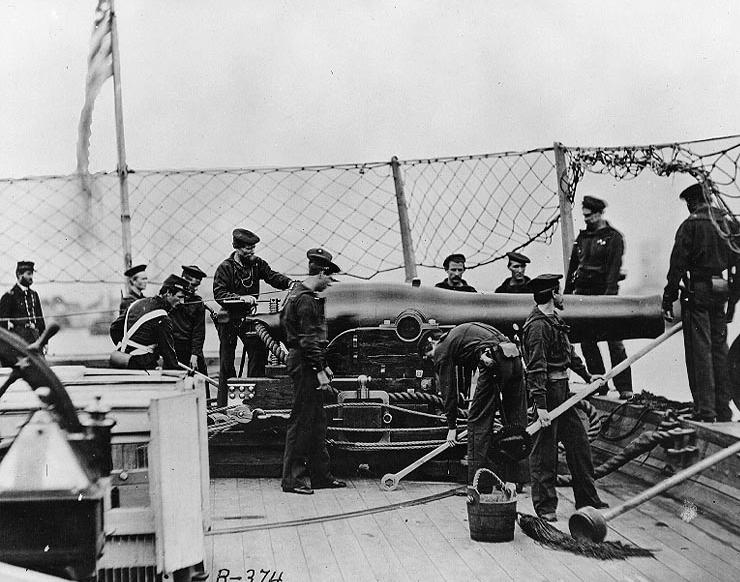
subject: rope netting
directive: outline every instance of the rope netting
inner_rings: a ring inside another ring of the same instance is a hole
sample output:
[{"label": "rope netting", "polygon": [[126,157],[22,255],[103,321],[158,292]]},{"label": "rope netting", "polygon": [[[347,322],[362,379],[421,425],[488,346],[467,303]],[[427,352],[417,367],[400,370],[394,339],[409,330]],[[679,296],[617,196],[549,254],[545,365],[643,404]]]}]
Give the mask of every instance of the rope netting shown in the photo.
[{"label": "rope netting", "polygon": [[[262,239],[257,252],[276,270],[293,275],[305,272],[305,250],[320,245],[330,250],[348,275],[364,279],[404,267],[396,194],[391,162],[328,166],[188,171],[130,171],[129,180],[133,262],[148,262],[150,278],[155,282],[184,263],[197,264],[210,274],[231,251],[231,230],[239,226],[256,231]],[[521,248],[536,239],[547,243],[557,220],[557,199],[551,150],[400,162],[411,219],[412,236],[419,265],[439,266],[446,255],[454,251],[469,254],[471,267],[492,261],[511,248]],[[103,173],[90,176],[89,195],[77,175],[0,181],[0,199],[14,219],[1,234],[0,263],[6,265],[0,281],[11,284],[15,261],[22,258],[36,261],[38,282],[121,282],[122,258],[118,180],[115,174]]]},{"label": "rope netting", "polygon": [[[156,283],[185,264],[196,264],[210,274],[231,251],[231,230],[236,227],[250,228],[262,237],[257,251],[274,269],[295,276],[305,272],[305,250],[316,245],[328,248],[348,275],[365,279],[404,267],[394,176],[390,162],[305,167],[216,170],[130,171],[129,182],[133,262],[148,262],[150,279]],[[470,268],[503,258],[504,252],[550,242],[560,219],[553,147],[530,151],[399,161],[417,266],[439,267],[447,253],[463,252]],[[90,175],[88,189],[77,175],[0,180],[0,201],[5,219],[0,235],[0,285],[13,284],[16,260],[35,260],[37,269],[36,282],[109,283],[120,285],[123,261],[119,184],[115,172]],[[567,168],[562,185],[572,200],[585,172],[610,175],[619,180],[634,178],[647,167],[662,177],[682,171],[707,184],[714,203],[737,217],[740,192],[736,179],[740,157],[740,136],[692,142],[628,147],[592,148],[564,148]],[[737,249],[740,242],[725,223],[716,226]]]},{"label": "rope netting", "polygon": [[722,236],[736,252],[740,252],[740,228],[737,223],[740,212],[740,185],[737,181],[740,158],[740,135],[687,142],[644,146],[577,148],[564,149],[567,168],[562,189],[567,192],[572,204],[579,183],[587,172],[595,174],[609,175],[618,180],[634,179],[648,168],[657,176],[666,177],[682,173],[705,185],[704,194],[709,203],[726,211],[728,220],[716,220],[715,214],[710,214],[715,227]]}]

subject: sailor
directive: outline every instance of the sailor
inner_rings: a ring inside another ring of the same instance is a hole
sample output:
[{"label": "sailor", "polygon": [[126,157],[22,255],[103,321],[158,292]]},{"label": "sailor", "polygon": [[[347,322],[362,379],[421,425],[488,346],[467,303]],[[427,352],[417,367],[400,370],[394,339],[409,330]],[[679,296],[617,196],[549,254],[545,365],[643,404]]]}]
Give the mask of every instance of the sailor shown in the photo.
[{"label": "sailor", "polygon": [[206,332],[206,309],[202,298],[196,292],[202,280],[206,275],[197,265],[183,265],[181,277],[190,285],[184,303],[171,311],[169,315],[173,325],[173,334],[175,350],[179,361],[201,373],[207,375],[207,369],[203,349]]},{"label": "sailor", "polygon": [[293,407],[288,421],[283,462],[282,489],[286,492],[301,494],[313,494],[313,489],[346,487],[346,483],[334,478],[330,471],[330,459],[326,446],[326,432],[327,420],[324,408],[324,392],[329,389],[333,375],[325,360],[326,324],[323,307],[323,300],[316,294],[328,288],[335,279],[331,275],[340,271],[329,252],[321,248],[313,248],[307,252],[309,276],[290,291],[280,316],[280,320],[288,348],[287,367],[295,393]]},{"label": "sailor", "polygon": [[172,274],[165,279],[157,296],[143,298],[132,303],[124,314],[120,316],[111,324],[110,335],[116,346],[116,352],[112,358],[112,364],[117,367],[125,367],[131,369],[155,369],[161,355],[164,369],[178,369],[177,357],[175,352],[172,321],[168,314],[184,301],[185,296],[189,291],[189,283],[179,276]]},{"label": "sailor", "polygon": [[521,481],[514,465],[508,464],[493,468],[489,460],[489,453],[493,432],[493,420],[501,401],[503,409],[501,413],[504,424],[516,424],[523,427],[526,423],[526,406],[523,399],[522,368],[519,350],[507,337],[495,328],[483,323],[474,322],[458,325],[439,339],[430,334],[424,334],[419,343],[419,353],[423,358],[432,360],[438,385],[444,398],[444,408],[448,426],[447,440],[454,444],[457,435],[458,395],[456,367],[478,370],[477,384],[473,393],[467,423],[468,434],[467,438],[468,484],[472,483],[476,472],[480,467],[492,468],[506,481]]},{"label": "sailor", "polygon": [[148,277],[146,273],[147,264],[140,264],[129,268],[124,272],[124,276],[128,278],[128,295],[122,297],[119,308],[119,315],[123,315],[131,304],[135,301],[144,298],[143,292],[146,288],[148,283]]},{"label": "sailor", "polygon": [[[586,228],[578,233],[572,252],[565,284],[564,294],[591,295],[618,295],[619,280],[625,278],[620,274],[624,250],[624,239],[622,234],[611,226],[603,217],[606,205],[606,201],[590,196],[584,196],[582,203],[582,210]],[[588,369],[597,374],[604,374],[605,367],[597,341],[581,341],[581,348]],[[633,397],[631,369],[627,369],[614,377],[613,382],[620,399],[627,400]],[[612,368],[628,357],[622,340],[609,340],[608,345]],[[608,391],[608,386],[604,385],[597,393],[605,395]]]},{"label": "sailor", "polygon": [[290,278],[271,269],[266,261],[255,255],[255,246],[261,239],[249,230],[238,228],[232,232],[234,252],[218,266],[214,276],[213,288],[214,298],[223,308],[217,327],[220,344],[220,364],[218,402],[219,406],[226,405],[228,389],[227,380],[236,375],[234,361],[237,338],[241,337],[248,357],[247,376],[256,377],[264,375],[267,358],[266,348],[260,339],[252,335],[247,335],[243,325],[244,317],[250,314],[255,308],[260,291],[260,280],[263,280],[273,287],[283,290],[288,288],[291,282]]},{"label": "sailor", "polygon": [[465,264],[466,259],[464,255],[459,253],[455,253],[446,257],[443,262],[443,266],[447,274],[447,278],[434,286],[438,288],[456,291],[469,292],[476,292],[476,289],[468,284],[462,277],[466,269]]},{"label": "sailor", "polygon": [[18,261],[15,272],[17,283],[0,298],[0,327],[11,331],[22,338],[28,343],[34,343],[45,329],[45,323],[39,296],[35,290],[31,289],[35,267],[34,261]]},{"label": "sailor", "polygon": [[674,321],[672,305],[679,295],[679,283],[683,282],[684,286],[681,291],[681,314],[688,380],[694,403],[694,409],[691,419],[699,422],[731,421],[732,414],[729,403],[731,397],[727,363],[727,318],[725,307],[729,296],[733,306],[737,300],[739,282],[735,272],[740,257],[731,250],[713,223],[726,226],[729,231],[736,230],[724,210],[711,206],[701,184],[697,183],[683,190],[680,195],[687,205],[690,215],[678,228],[672,252],[662,304],[664,317],[669,323]]},{"label": "sailor", "polygon": [[533,447],[529,458],[533,506],[538,516],[548,521],[557,521],[556,513],[558,501],[556,487],[558,452],[558,442],[562,442],[565,448],[567,464],[571,472],[576,508],[587,506],[602,508],[608,506],[600,500],[594,484],[591,449],[584,426],[574,409],[570,409],[551,421],[549,412],[564,402],[569,397],[568,369],[572,370],[589,383],[597,378],[589,373],[569,342],[567,326],[556,311],[564,308],[559,282],[561,275],[544,274],[535,278],[528,284],[536,304],[525,322],[523,330],[523,345],[529,401],[533,403],[542,426],[533,436]]},{"label": "sailor", "polygon": [[511,274],[511,276],[504,280],[502,284],[495,289],[495,293],[527,293],[528,289],[526,285],[531,279],[525,275],[526,266],[531,262],[528,257],[520,253],[511,251],[506,253],[508,260],[507,267]]}]

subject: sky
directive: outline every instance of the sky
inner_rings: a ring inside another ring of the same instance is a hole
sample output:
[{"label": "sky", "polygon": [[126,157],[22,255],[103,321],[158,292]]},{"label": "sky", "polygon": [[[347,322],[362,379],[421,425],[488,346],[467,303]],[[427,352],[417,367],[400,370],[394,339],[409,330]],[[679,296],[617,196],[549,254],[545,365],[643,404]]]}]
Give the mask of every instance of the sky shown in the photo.
[{"label": "sky", "polygon": [[[388,160],[493,152],[548,146],[557,140],[569,145],[612,145],[673,142],[738,133],[740,125],[738,57],[740,53],[740,7],[733,1],[519,2],[352,1],[332,2],[169,1],[117,0],[127,164],[136,169],[278,166]],[[88,46],[95,4],[94,0],[0,0],[0,178],[69,173],[74,170],[77,124],[82,103]],[[108,81],[95,106],[90,166],[93,171],[116,168],[112,83]]]},{"label": "sky", "polygon": [[[366,162],[499,152],[551,146],[556,140],[568,146],[602,146],[675,142],[740,133],[740,34],[740,3],[731,0],[577,1],[359,1],[131,0],[116,0],[127,162],[132,169],[241,168]],[[75,149],[95,0],[0,0],[0,178],[73,173]],[[581,190],[609,200],[607,216],[627,237],[626,271],[662,280],[674,230],[686,212],[674,199],[683,184],[643,177],[628,184],[586,177]],[[92,127],[90,171],[113,171],[116,164],[112,81],[107,81],[96,103]],[[507,273],[502,263],[469,273],[469,281],[481,289],[493,289]],[[558,238],[545,253],[533,258],[532,273],[563,265]],[[20,219],[6,208],[5,218]],[[576,211],[576,229],[583,225]],[[443,278],[439,271],[425,277]]]}]

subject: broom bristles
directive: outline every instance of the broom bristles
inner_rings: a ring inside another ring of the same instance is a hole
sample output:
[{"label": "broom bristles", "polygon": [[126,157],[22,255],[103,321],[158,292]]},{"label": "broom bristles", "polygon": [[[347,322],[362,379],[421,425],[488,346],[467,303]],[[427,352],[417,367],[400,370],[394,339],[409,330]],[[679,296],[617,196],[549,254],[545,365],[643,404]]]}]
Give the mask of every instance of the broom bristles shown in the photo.
[{"label": "broom bristles", "polygon": [[655,551],[617,541],[601,542],[580,541],[563,532],[546,521],[538,517],[517,512],[517,520],[522,531],[529,537],[541,544],[554,549],[561,550],[602,560],[617,559],[625,559],[629,557],[653,557]]}]

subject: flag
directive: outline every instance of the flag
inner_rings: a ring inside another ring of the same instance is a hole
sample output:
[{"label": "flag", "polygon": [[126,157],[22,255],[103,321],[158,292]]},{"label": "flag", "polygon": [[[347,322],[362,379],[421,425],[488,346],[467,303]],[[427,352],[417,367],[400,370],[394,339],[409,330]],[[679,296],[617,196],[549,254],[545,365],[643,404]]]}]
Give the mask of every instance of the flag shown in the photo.
[{"label": "flag", "polygon": [[[106,80],[113,75],[111,32],[111,6],[109,0],[99,0],[96,8],[88,58],[88,70],[86,79],[85,96],[78,127],[77,156],[77,171],[85,183],[88,174],[92,113],[95,100]],[[89,189],[85,188],[89,193]]]}]

